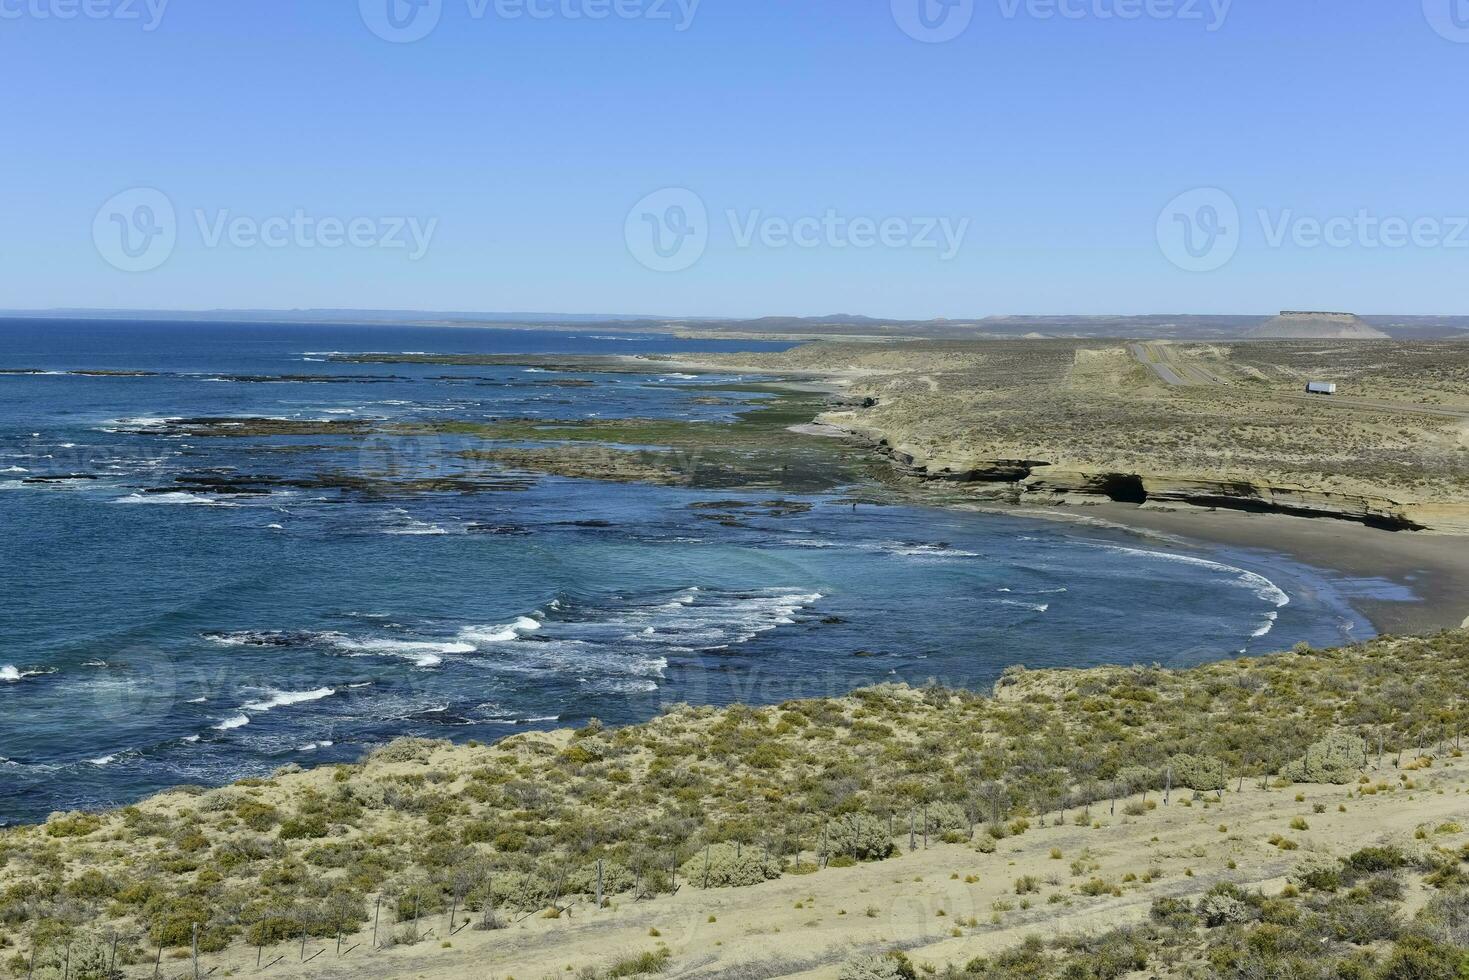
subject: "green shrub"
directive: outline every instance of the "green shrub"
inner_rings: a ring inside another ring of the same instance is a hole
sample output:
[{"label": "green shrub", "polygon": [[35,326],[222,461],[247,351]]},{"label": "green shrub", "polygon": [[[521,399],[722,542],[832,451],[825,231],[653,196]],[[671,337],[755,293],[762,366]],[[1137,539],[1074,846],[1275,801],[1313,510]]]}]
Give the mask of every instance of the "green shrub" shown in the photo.
[{"label": "green shrub", "polygon": [[1399,849],[1392,847],[1366,847],[1355,852],[1341,862],[1345,875],[1349,882],[1361,877],[1399,869],[1409,865],[1409,860]]},{"label": "green shrub", "polygon": [[325,816],[321,814],[299,814],[282,822],[279,829],[279,835],[282,840],[309,839],[318,839],[326,836],[328,832],[328,824]]},{"label": "green shrub", "polygon": [[1290,882],[1300,888],[1314,891],[1333,892],[1343,885],[1342,862],[1331,858],[1313,854],[1308,856],[1298,863],[1288,876]]},{"label": "green shrub", "polygon": [[44,827],[47,836],[54,838],[67,838],[84,837],[101,828],[103,821],[100,815],[77,812],[65,814],[53,814]]},{"label": "green shrub", "polygon": [[844,814],[827,824],[826,846],[832,857],[844,856],[862,860],[880,860],[889,857],[896,848],[889,834],[889,826],[886,820],[862,814]]},{"label": "green shrub", "polygon": [[1156,923],[1177,929],[1191,929],[1198,921],[1190,903],[1182,899],[1166,897],[1154,898],[1150,908],[1150,918]]},{"label": "green shrub", "polygon": [[695,855],[680,868],[680,877],[697,887],[739,887],[779,878],[781,873],[780,866],[760,849],[751,847],[737,848],[736,844],[724,843],[715,845]]},{"label": "green shrub", "polygon": [[1171,763],[1173,786],[1204,792],[1224,789],[1227,779],[1226,770],[1220,760],[1212,757],[1187,754],[1180,754],[1173,757]]},{"label": "green shrub", "polygon": [[275,826],[279,819],[277,808],[271,805],[252,800],[246,800],[239,803],[235,808],[236,815],[249,828],[256,831],[266,831]]},{"label": "green shrub", "polygon": [[607,980],[620,980],[624,978],[660,973],[666,968],[671,957],[671,951],[665,946],[661,946],[657,949],[618,960],[608,967],[604,974]]},{"label": "green shrub", "polygon": [[1326,738],[1311,744],[1303,757],[1287,764],[1280,771],[1281,777],[1295,782],[1344,785],[1355,781],[1365,760],[1364,753],[1364,744],[1361,738],[1338,730],[1330,733]]},{"label": "green shrub", "polygon": [[1214,928],[1226,925],[1248,921],[1251,917],[1248,906],[1241,900],[1229,894],[1215,892],[1204,896],[1199,902],[1198,913],[1207,927]]},{"label": "green shrub", "polygon": [[917,973],[910,961],[901,951],[894,950],[886,953],[859,956],[849,960],[839,969],[838,980],[916,980]]}]

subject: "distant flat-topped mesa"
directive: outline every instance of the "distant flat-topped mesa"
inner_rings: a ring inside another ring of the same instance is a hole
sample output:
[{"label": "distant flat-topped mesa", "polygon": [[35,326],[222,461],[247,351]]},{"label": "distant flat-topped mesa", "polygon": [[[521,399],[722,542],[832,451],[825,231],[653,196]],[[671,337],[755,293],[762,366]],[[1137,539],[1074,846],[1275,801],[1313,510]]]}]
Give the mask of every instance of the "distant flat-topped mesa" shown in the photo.
[{"label": "distant flat-topped mesa", "polygon": [[1389,335],[1374,328],[1353,314],[1335,312],[1283,311],[1280,315],[1266,321],[1249,332],[1248,337],[1264,339],[1327,339],[1356,340],[1389,339]]}]

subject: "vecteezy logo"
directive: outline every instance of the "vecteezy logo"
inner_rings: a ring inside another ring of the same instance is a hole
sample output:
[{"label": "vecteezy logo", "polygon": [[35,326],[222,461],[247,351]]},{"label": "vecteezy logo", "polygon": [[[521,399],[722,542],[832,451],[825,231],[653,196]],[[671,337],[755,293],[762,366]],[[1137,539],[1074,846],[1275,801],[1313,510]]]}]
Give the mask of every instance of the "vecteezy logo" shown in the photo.
[{"label": "vecteezy logo", "polygon": [[709,223],[705,203],[694,192],[682,188],[667,188],[647,195],[629,211],[625,224],[625,239],[630,252],[636,260],[650,270],[661,272],[676,272],[686,270],[699,261],[707,247],[709,236]]},{"label": "vecteezy logo", "polygon": [[1458,43],[1469,43],[1469,0],[1423,0],[1423,9],[1428,22],[1438,34],[1448,40]]},{"label": "vecteezy logo", "polygon": [[964,32],[969,26],[974,14],[974,0],[891,0],[892,14],[899,27],[910,37],[923,43],[940,43],[952,40]]},{"label": "vecteezy logo", "polygon": [[395,43],[410,43],[423,39],[437,27],[442,13],[442,0],[359,0],[359,8],[363,21],[370,30],[381,39]]},{"label": "vecteezy logo", "polygon": [[1167,259],[1183,270],[1193,272],[1212,272],[1231,262],[1239,247],[1241,238],[1241,222],[1237,203],[1225,192],[1216,188],[1203,188],[1187,192],[1174,199],[1159,216],[1156,229],[1159,246]]},{"label": "vecteezy logo", "polygon": [[158,268],[171,256],[177,240],[177,225],[174,206],[166,195],[152,188],[132,188],[116,195],[103,204],[95,216],[93,226],[93,241],[102,258],[117,269],[127,272],[145,272]]}]

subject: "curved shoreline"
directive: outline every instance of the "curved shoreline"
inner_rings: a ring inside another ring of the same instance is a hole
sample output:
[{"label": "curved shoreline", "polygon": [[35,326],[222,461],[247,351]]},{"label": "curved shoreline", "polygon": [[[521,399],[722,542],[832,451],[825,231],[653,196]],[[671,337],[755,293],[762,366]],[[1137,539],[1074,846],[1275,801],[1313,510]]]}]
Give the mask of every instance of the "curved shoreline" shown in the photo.
[{"label": "curved shoreline", "polygon": [[[1025,460],[996,461],[988,473],[928,472],[932,463],[895,450],[880,431],[864,432],[850,427],[842,417],[827,412],[792,430],[816,438],[845,438],[863,450],[887,460],[917,501],[941,506],[1104,526],[1185,544],[1219,545],[1270,551],[1323,570],[1358,578],[1380,577],[1411,590],[1420,599],[1415,604],[1356,596],[1351,602],[1381,634],[1408,634],[1469,627],[1469,537],[1449,531],[1410,530],[1392,518],[1391,508],[1366,504],[1358,514],[1291,506],[1258,512],[1216,499],[1203,505],[1190,502],[1188,493],[1135,503],[1120,500],[1077,478],[1059,486],[1040,483],[1033,492],[1018,492],[1013,486],[1032,477],[1037,465]],[[686,371],[759,373],[778,376],[807,391],[818,385],[835,394],[859,380],[885,373],[870,369],[830,370],[784,370],[767,365],[688,360],[665,360],[641,354],[624,360]],[[1389,517],[1381,523],[1362,517]]]}]

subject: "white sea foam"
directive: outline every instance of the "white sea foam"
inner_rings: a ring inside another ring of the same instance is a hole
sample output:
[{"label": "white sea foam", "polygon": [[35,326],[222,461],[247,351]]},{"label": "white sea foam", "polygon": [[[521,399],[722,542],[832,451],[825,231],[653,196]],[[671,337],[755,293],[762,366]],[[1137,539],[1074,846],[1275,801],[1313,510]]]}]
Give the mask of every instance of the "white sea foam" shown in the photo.
[{"label": "white sea foam", "polygon": [[308,632],[277,632],[245,631],[243,632],[207,634],[206,638],[221,645],[269,647],[324,646],[352,656],[391,656],[414,660],[418,667],[434,667],[441,664],[444,655],[473,653],[476,648],[471,643],[377,638],[356,638],[332,631]]},{"label": "white sea foam", "polygon": [[1267,615],[1263,624],[1252,633],[1252,638],[1261,638],[1269,634],[1273,629],[1278,619],[1279,613],[1276,611],[1270,611]]},{"label": "white sea foam", "polygon": [[30,472],[28,469],[16,466],[12,466],[4,469],[0,469],[0,472],[7,473],[26,473]]},{"label": "white sea foam", "polygon": [[273,691],[264,699],[243,705],[241,710],[249,712],[264,713],[277,708],[324,699],[337,693],[333,688],[324,687],[315,690],[300,692],[289,692]]},{"label": "white sea foam", "polygon": [[99,767],[103,767],[109,765],[115,761],[117,757],[115,754],[111,754],[88,760],[91,765]]},{"label": "white sea foam", "polygon": [[118,504],[190,505],[199,506],[236,507],[236,503],[219,500],[205,496],[183,492],[171,492],[158,494],[132,494],[126,497],[118,498],[111,502]]},{"label": "white sea foam", "polygon": [[132,417],[111,420],[106,424],[110,426],[121,427],[125,431],[129,429],[146,429],[163,427],[182,420],[181,417]]},{"label": "white sea foam", "polygon": [[721,649],[745,643],[770,630],[797,622],[793,617],[822,598],[821,593],[776,589],[747,592],[703,591],[690,587],[669,600],[606,612],[586,620],[578,619],[568,623],[547,623],[547,630],[556,636],[587,637],[595,642],[617,641],[662,645],[673,650],[689,651]]},{"label": "white sea foam", "polygon": [[955,548],[941,544],[900,544],[883,546],[883,550],[895,555],[910,557],[965,558],[980,557],[977,553]]},{"label": "white sea foam", "polygon": [[227,731],[237,729],[245,726],[250,723],[250,719],[247,715],[241,714],[229,718],[214,726],[214,730],[221,731]]},{"label": "white sea foam", "polygon": [[1051,606],[1047,603],[1030,603],[1018,600],[1006,599],[993,600],[998,604],[1012,607],[1025,609],[1037,613],[1044,613],[1048,611]]},{"label": "white sea foam", "polygon": [[587,682],[586,686],[598,691],[615,694],[648,693],[658,691],[658,685],[655,681],[647,680],[603,680]]},{"label": "white sea foam", "polygon": [[1183,563],[1236,575],[1236,585],[1250,589],[1263,600],[1273,603],[1279,609],[1291,603],[1290,596],[1269,579],[1257,573],[1223,563],[1190,556],[1110,545],[1103,545],[1106,549],[1114,552],[1165,561]]},{"label": "white sea foam", "polygon": [[458,638],[470,644],[483,643],[502,643],[517,640],[522,633],[539,630],[542,624],[534,618],[522,616],[509,625],[492,627],[476,626],[466,627],[460,630]]},{"label": "white sea foam", "polygon": [[58,672],[55,668],[36,669],[24,670],[11,665],[0,666],[0,683],[14,684],[30,678],[49,675]]},{"label": "white sea foam", "polygon": [[361,640],[343,639],[335,642],[339,648],[355,655],[377,655],[396,656],[414,660],[417,666],[428,668],[440,665],[444,655],[475,653],[476,648],[473,644],[462,642],[438,642],[379,639],[367,639]]},{"label": "white sea foam", "polygon": [[384,529],[382,533],[390,535],[409,536],[434,535],[445,535],[449,533],[445,528],[434,524],[413,519],[409,519],[407,523],[401,526]]}]

